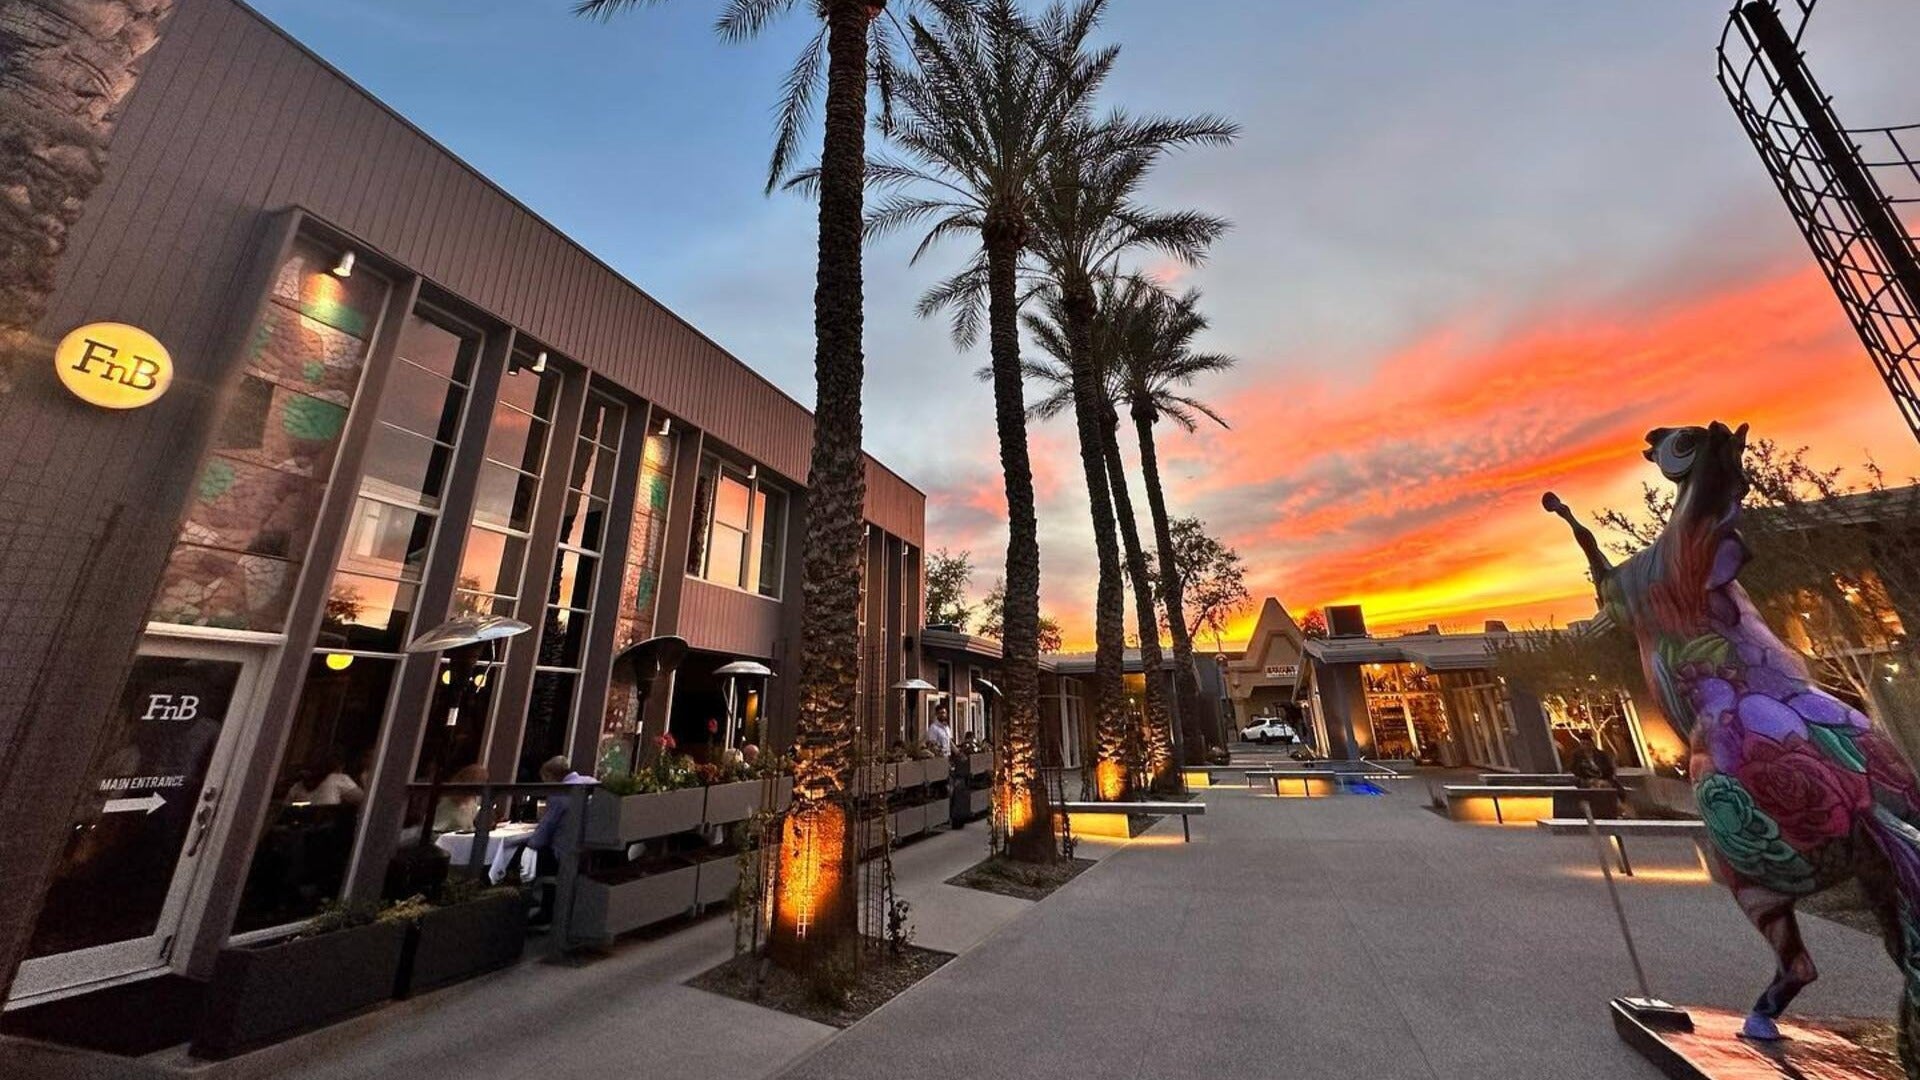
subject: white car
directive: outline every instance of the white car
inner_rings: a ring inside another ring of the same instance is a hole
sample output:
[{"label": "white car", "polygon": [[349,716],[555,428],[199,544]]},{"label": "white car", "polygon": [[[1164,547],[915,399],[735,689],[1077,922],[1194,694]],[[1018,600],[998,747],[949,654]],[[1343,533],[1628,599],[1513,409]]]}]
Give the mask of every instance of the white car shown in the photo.
[{"label": "white car", "polygon": [[1241,740],[1262,743],[1292,743],[1298,740],[1293,728],[1287,723],[1277,718],[1260,718],[1250,725],[1240,730]]}]

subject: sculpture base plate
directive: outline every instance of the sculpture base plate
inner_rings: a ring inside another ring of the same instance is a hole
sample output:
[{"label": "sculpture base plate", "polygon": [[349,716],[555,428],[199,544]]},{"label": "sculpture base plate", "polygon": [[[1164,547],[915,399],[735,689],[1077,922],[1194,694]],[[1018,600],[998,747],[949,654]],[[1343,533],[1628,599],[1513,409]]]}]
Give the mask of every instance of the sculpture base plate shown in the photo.
[{"label": "sculpture base plate", "polygon": [[1693,1026],[1691,1032],[1636,1013],[1623,999],[1615,999],[1610,1006],[1616,1030],[1621,1038],[1674,1080],[1781,1080],[1816,1077],[1825,1080],[1904,1080],[1905,1073],[1891,1052],[1863,1045],[1844,1030],[1876,1026],[1869,1022],[1826,1022],[1788,1017],[1778,1022],[1784,1038],[1775,1042],[1754,1041],[1739,1036],[1746,1014],[1700,1006],[1685,1009]]}]

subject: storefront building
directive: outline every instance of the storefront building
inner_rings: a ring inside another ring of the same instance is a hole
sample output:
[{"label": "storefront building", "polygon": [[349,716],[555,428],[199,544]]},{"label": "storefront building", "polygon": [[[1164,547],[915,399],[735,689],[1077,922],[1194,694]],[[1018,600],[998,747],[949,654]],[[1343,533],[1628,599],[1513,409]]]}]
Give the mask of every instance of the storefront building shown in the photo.
[{"label": "storefront building", "polygon": [[1508,688],[1493,671],[1492,647],[1509,636],[1503,625],[1491,622],[1483,633],[1444,634],[1434,627],[1425,632],[1378,638],[1360,632],[1306,641],[1307,669],[1301,691],[1307,703],[1313,746],[1332,758],[1405,758],[1440,766],[1468,766],[1497,771],[1548,773],[1561,770],[1548,718],[1540,700]]},{"label": "storefront building", "polygon": [[[74,234],[46,324],[52,338],[95,323],[130,324],[167,346],[180,367],[173,394],[205,395],[212,423],[177,444],[199,464],[182,492],[153,491],[158,504],[181,506],[172,540],[119,585],[152,598],[136,656],[114,658],[125,681],[95,799],[85,800],[12,999],[16,1006],[163,972],[202,976],[223,943],[284,932],[332,901],[381,899],[395,849],[422,812],[407,786],[436,774],[525,781],[556,754],[591,773],[604,745],[630,746],[667,733],[698,754],[730,713],[751,740],[777,749],[792,737],[810,413],[251,11],[227,0],[181,4],[122,118],[108,171]],[[861,704],[871,732],[906,719],[893,683],[919,672],[909,641],[921,609],[924,494],[870,459]],[[533,627],[498,651],[472,681],[478,693],[453,709],[445,664],[406,647],[424,631],[462,612],[508,615]],[[613,660],[625,646],[670,633],[692,647],[671,685],[631,717]],[[742,658],[763,662],[773,677],[740,681],[716,670]],[[84,498],[86,471],[72,471],[72,498]]]},{"label": "storefront building", "polygon": [[1298,719],[1296,701],[1303,678],[1302,672],[1305,638],[1298,624],[1277,599],[1269,596],[1263,603],[1244,652],[1226,659],[1224,665],[1228,691],[1233,713],[1231,735],[1262,717],[1280,717],[1291,722]]}]

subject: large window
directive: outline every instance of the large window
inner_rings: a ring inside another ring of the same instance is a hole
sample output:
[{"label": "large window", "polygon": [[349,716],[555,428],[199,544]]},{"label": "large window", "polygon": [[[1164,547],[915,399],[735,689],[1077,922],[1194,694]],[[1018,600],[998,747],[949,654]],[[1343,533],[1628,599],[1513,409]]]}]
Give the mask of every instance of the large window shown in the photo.
[{"label": "large window", "polygon": [[608,533],[609,506],[625,421],[625,407],[596,392],[588,397],[575,445],[559,545],[548,592],[530,704],[518,762],[518,777],[523,781],[535,780],[542,761],[566,751],[592,615],[592,601]]},{"label": "large window", "polygon": [[371,783],[373,760],[404,646],[415,632],[416,597],[441,513],[444,490],[479,351],[480,336],[422,308],[407,318],[379,406],[344,547],[328,589],[321,627],[275,786],[275,805],[256,851],[236,931],[272,926],[307,918],[340,893],[359,822],[360,805]]},{"label": "large window", "polygon": [[331,272],[340,254],[303,236],[281,266],[247,352],[237,386],[227,403],[201,466],[181,528],[150,613],[152,621],[269,632],[282,631],[347,416],[387,295],[387,281],[367,270],[343,279]]},{"label": "large window", "polygon": [[711,582],[776,598],[780,595],[784,556],[787,498],[782,491],[759,480],[757,466],[742,470],[710,454],[703,459],[696,488],[694,536],[690,547],[688,573]]}]

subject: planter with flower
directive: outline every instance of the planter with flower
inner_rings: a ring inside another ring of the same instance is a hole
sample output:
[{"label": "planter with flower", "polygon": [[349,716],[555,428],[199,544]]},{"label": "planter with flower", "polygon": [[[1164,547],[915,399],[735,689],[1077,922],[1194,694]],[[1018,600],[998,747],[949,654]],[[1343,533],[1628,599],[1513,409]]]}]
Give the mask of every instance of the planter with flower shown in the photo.
[{"label": "planter with flower", "polygon": [[747,820],[758,812],[783,813],[791,803],[792,779],[790,768],[783,767],[783,759],[764,759],[750,766],[736,754],[731,753],[719,763],[698,766],[704,783],[708,783],[704,819],[708,826],[719,826]]},{"label": "planter with flower", "polygon": [[674,738],[668,733],[653,740],[658,750],[651,761],[630,774],[604,777],[588,802],[587,843],[591,848],[624,850],[629,844],[699,828],[704,820],[706,789],[692,760],[675,752]]}]

